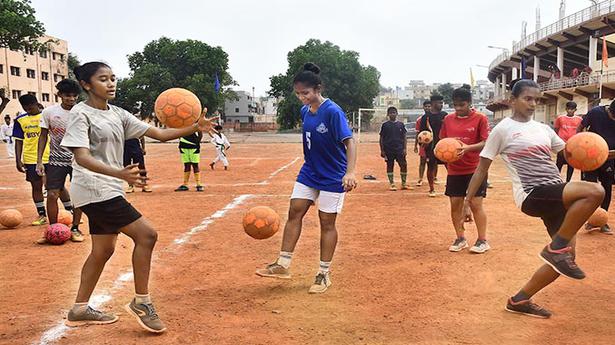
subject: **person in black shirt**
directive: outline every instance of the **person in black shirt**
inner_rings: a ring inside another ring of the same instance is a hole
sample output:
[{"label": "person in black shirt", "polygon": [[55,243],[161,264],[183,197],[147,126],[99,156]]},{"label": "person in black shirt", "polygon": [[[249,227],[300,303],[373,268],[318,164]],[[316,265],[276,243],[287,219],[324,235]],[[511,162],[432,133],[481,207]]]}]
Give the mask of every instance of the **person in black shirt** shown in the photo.
[{"label": "person in black shirt", "polygon": [[[128,166],[132,164],[137,164],[140,171],[140,176],[142,176],[146,182],[147,181],[147,174],[144,157],[146,153],[145,146],[145,141],[144,137],[142,137],[137,139],[137,138],[126,140],[124,144],[124,152],[123,163],[124,167]],[[152,192],[151,187],[146,183],[142,186],[142,191],[147,193]],[[140,109],[133,109],[133,115],[140,119]],[[134,185],[129,185],[127,190],[124,192],[129,193],[134,193]]]},{"label": "person in black shirt", "polygon": [[432,142],[425,146],[425,151],[427,163],[427,176],[430,190],[429,195],[431,198],[436,196],[434,185],[435,174],[438,164],[444,164],[434,156],[434,149],[439,140],[439,134],[443,120],[447,113],[442,111],[443,103],[443,97],[439,95],[432,95],[430,99],[431,101],[431,109],[430,113],[426,113],[421,119],[420,128],[419,132],[426,130],[432,132],[433,138]]},{"label": "person in black shirt", "polygon": [[384,158],[387,164],[387,175],[389,180],[391,192],[397,190],[394,180],[394,164],[396,160],[400,168],[400,172],[402,184],[400,189],[405,190],[410,189],[406,183],[407,175],[406,147],[407,142],[405,125],[401,122],[397,121],[398,110],[394,107],[390,107],[386,110],[390,121],[383,123],[380,132],[380,141],[381,157]]},{"label": "person in black shirt", "polygon": [[[615,100],[608,107],[602,106],[594,107],[584,117],[577,131],[580,132],[586,129],[601,136],[607,143],[610,151],[615,149]],[[595,170],[582,173],[582,180],[593,182],[600,182],[605,190],[605,195],[601,207],[608,211],[611,202],[612,188],[614,182],[615,166],[613,159],[608,159],[602,166]],[[608,224],[603,226],[599,229],[601,233],[614,235]],[[591,231],[595,229],[592,225],[586,224],[586,229]]]},{"label": "person in black shirt", "polygon": [[201,183],[199,166],[200,160],[200,143],[202,139],[202,133],[198,130],[197,132],[185,137],[181,137],[179,143],[179,149],[181,156],[182,162],[184,165],[184,183],[174,190],[178,192],[184,191],[188,191],[189,189],[187,185],[189,181],[191,168],[194,173],[196,185],[196,192],[203,192],[203,187]]}]

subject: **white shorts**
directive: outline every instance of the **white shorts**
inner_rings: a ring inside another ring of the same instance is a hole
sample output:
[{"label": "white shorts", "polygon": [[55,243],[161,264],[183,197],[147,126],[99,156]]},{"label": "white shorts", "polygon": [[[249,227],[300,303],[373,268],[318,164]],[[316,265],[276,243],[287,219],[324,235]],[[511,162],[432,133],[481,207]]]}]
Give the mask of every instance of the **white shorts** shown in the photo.
[{"label": "white shorts", "polygon": [[338,193],[318,190],[307,186],[301,183],[296,182],[290,199],[297,199],[310,200],[315,203],[318,202],[318,208],[320,212],[335,214],[340,214],[342,210],[346,193]]}]

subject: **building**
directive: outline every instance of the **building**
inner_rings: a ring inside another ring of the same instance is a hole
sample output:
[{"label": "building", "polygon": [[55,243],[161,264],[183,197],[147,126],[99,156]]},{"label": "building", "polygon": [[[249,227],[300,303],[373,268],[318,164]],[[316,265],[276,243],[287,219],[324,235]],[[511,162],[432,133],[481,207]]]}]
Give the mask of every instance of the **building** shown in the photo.
[{"label": "building", "polygon": [[232,123],[236,122],[245,123],[250,123],[254,122],[254,117],[257,113],[257,103],[254,97],[249,92],[243,91],[235,91],[237,97],[236,99],[226,100],[224,107],[224,119],[225,123]]},{"label": "building", "polygon": [[7,48],[0,48],[0,88],[4,88],[7,96],[11,99],[3,114],[10,114],[13,118],[17,114],[23,112],[18,100],[21,95],[29,93],[34,95],[46,107],[60,102],[56,94],[55,84],[68,76],[68,46],[66,41],[45,35],[40,40],[46,43],[47,49],[42,51],[14,51]]},{"label": "building", "polygon": [[[494,96],[486,107],[494,112],[496,119],[509,116],[511,112],[508,104],[510,81],[523,77],[537,81],[543,94],[534,116],[537,121],[549,124],[559,115],[564,114],[566,101],[576,101],[580,113],[585,113],[593,106],[610,102],[615,96],[615,22],[615,0],[600,1],[568,17],[562,12],[559,20],[528,35],[524,35],[519,42],[514,42],[512,49],[506,49],[490,63],[488,79],[495,84]],[[608,67],[602,63],[603,51],[608,55],[603,56],[608,61]]]}]

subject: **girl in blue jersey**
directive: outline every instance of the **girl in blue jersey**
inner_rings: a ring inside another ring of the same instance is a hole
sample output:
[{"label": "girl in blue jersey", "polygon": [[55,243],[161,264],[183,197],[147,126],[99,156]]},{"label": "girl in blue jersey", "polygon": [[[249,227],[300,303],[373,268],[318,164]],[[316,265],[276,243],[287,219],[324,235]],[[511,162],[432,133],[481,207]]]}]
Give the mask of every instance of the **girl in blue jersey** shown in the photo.
[{"label": "girl in blue jersey", "polygon": [[321,227],[321,246],[319,271],[308,293],[324,293],[331,284],[329,270],[337,242],[336,217],[342,210],[345,194],[356,187],[355,169],[357,152],[351,129],[349,128],[344,111],[332,101],[322,96],[322,83],[319,67],[311,63],[306,63],[301,71],[294,79],[294,89],[296,95],[304,105],[301,109],[303,139],[304,163],[297,178],[291,198],[288,218],[284,231],[282,246],[278,259],[263,269],[257,270],[256,274],[263,277],[290,279],[289,269],[294,249],[301,233],[303,218],[312,204],[318,201],[319,216]]}]

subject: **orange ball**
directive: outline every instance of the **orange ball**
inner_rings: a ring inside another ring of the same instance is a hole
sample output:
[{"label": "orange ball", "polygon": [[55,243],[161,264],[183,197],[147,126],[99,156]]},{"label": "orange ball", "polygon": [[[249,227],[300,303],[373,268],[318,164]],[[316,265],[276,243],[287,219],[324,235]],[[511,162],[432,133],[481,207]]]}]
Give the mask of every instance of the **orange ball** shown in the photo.
[{"label": "orange ball", "polygon": [[9,209],[2,211],[0,214],[0,224],[7,228],[14,228],[20,225],[23,221],[23,217],[21,213],[17,210],[15,209]]},{"label": "orange ball", "polygon": [[72,213],[64,209],[62,209],[58,211],[57,222],[65,225],[70,226],[72,225],[73,217]]},{"label": "orange ball", "polygon": [[417,139],[418,143],[421,144],[427,144],[431,143],[433,139],[433,135],[432,132],[428,131],[422,131],[418,134]]},{"label": "orange ball", "polygon": [[592,226],[601,227],[607,224],[608,222],[608,212],[602,208],[597,208],[593,214],[590,217],[587,222]]},{"label": "orange ball", "polygon": [[434,149],[434,153],[437,158],[443,162],[450,163],[460,159],[460,157],[458,154],[459,150],[462,146],[462,144],[459,140],[452,138],[444,138],[439,141],[436,145]]},{"label": "orange ball", "polygon": [[188,90],[181,88],[171,88],[161,93],[156,99],[154,109],[157,117],[165,126],[172,128],[181,128],[189,126],[196,122],[202,112],[201,103],[197,96]]},{"label": "orange ball", "polygon": [[246,233],[253,238],[258,239],[264,239],[272,237],[279,229],[281,221],[279,215],[271,208],[264,206],[258,206],[249,210],[243,217],[243,226]]},{"label": "orange ball", "polygon": [[592,171],[597,169],[605,163],[608,157],[609,150],[608,145],[604,139],[597,134],[590,132],[583,132],[573,135],[567,142],[564,151],[564,155],[567,162],[573,167],[582,171]]}]

